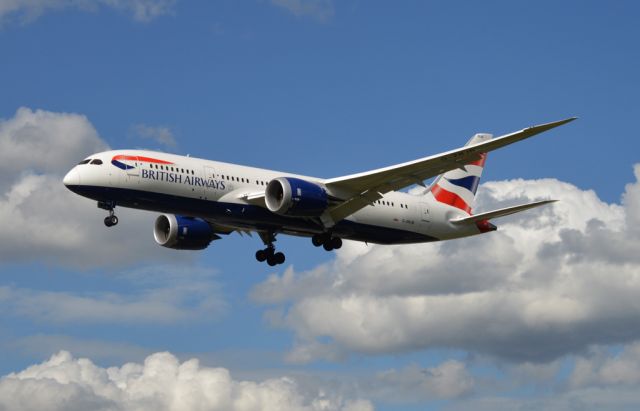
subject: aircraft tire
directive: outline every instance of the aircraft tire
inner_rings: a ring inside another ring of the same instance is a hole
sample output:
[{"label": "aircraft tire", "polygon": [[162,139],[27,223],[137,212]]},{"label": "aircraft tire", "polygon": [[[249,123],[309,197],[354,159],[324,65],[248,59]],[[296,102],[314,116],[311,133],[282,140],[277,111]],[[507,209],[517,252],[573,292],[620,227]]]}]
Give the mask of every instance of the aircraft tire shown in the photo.
[{"label": "aircraft tire", "polygon": [[342,246],[342,241],[339,237],[335,237],[330,240],[331,241],[331,245],[333,249],[340,249]]},{"label": "aircraft tire", "polygon": [[267,255],[265,251],[266,250],[259,250],[255,253],[255,257],[258,262],[263,262],[267,259]]},{"label": "aircraft tire", "polygon": [[273,258],[277,265],[282,264],[285,262],[285,257],[284,253],[280,252],[278,252],[274,254]]}]

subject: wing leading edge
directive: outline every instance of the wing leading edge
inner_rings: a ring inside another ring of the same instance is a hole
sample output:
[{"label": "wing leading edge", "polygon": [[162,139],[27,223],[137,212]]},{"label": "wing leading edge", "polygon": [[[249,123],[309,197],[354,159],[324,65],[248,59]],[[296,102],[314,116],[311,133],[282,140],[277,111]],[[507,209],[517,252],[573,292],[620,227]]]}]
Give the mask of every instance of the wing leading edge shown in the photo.
[{"label": "wing leading edge", "polygon": [[322,219],[325,225],[329,225],[350,215],[380,198],[383,194],[415,184],[421,184],[425,180],[451,170],[462,167],[466,164],[480,159],[480,155],[506,146],[568,123],[578,118],[572,117],[562,120],[530,127],[477,144],[463,147],[412,161],[370,171],[326,180],[324,185],[332,194],[343,199],[341,203],[329,209]]}]

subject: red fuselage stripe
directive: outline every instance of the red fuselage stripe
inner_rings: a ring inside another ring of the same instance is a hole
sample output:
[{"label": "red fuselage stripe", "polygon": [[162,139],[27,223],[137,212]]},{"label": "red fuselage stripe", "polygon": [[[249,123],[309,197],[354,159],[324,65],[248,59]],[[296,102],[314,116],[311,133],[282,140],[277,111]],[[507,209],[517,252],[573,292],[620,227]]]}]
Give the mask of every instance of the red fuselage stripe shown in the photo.
[{"label": "red fuselage stripe", "polygon": [[162,160],[146,157],[138,156],[122,155],[118,155],[114,157],[113,156],[113,160],[126,160],[137,161],[153,163],[160,164],[174,164],[174,163]]}]

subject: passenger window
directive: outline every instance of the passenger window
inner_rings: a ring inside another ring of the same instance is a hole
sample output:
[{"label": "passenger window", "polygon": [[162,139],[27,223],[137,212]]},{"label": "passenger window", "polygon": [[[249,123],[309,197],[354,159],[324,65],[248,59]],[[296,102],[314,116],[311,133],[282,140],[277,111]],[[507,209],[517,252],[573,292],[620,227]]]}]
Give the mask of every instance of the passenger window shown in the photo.
[{"label": "passenger window", "polygon": [[90,164],[95,165],[101,165],[103,164],[102,160],[98,159],[96,159],[92,161],[91,160]]}]

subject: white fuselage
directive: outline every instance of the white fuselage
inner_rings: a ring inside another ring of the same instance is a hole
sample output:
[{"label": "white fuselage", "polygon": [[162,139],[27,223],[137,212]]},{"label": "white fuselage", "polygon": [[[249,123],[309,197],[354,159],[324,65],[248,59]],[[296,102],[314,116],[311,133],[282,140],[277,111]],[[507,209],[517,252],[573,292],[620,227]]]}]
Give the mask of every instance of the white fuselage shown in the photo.
[{"label": "white fuselage", "polygon": [[[320,222],[311,218],[291,217],[272,213],[262,204],[251,199],[263,195],[269,181],[279,177],[294,177],[323,186],[324,179],[189,157],[143,150],[117,150],[99,153],[88,157],[93,162],[75,166],[66,176],[64,182],[72,191],[100,202],[111,202],[115,205],[202,218],[222,228],[249,231],[269,231],[310,237],[326,230]],[[462,237],[481,233],[474,225],[453,225],[450,220],[467,215],[459,209],[436,201],[431,193],[416,195],[400,192],[389,192],[378,200],[336,223],[330,230],[340,238],[384,244],[434,241]]]}]

